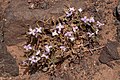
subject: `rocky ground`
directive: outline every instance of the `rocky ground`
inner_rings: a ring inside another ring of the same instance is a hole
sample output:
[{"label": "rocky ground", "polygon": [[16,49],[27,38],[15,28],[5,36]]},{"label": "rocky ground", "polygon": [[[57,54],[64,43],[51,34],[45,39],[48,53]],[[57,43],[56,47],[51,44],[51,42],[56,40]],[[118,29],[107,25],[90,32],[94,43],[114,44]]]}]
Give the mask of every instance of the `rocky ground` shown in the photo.
[{"label": "rocky ground", "polygon": [[[118,20],[113,16],[113,12],[116,6],[117,6],[118,0],[45,0],[40,2],[39,6],[31,8],[32,2],[28,3],[28,1],[26,0],[0,0],[1,10],[3,14],[4,12],[4,17],[5,25],[3,29],[4,33],[4,40],[8,51],[16,61],[18,66],[19,66],[19,75],[15,77],[0,77],[0,80],[50,80],[120,80],[120,64],[119,55],[120,53],[119,42],[117,42],[118,38],[117,37],[117,28],[118,28],[120,24]],[[73,63],[69,64],[68,65],[68,61],[63,62],[63,63],[60,68],[58,67],[54,75],[50,75],[46,73],[40,72],[36,72],[36,73],[32,75],[28,75],[28,74],[23,75],[24,70],[25,69],[20,66],[20,62],[25,59],[22,57],[24,54],[23,46],[25,43],[26,39],[24,35],[27,30],[28,30],[29,26],[30,25],[34,25],[35,21],[38,20],[44,20],[49,18],[52,17],[56,18],[63,15],[63,10],[65,7],[65,5],[77,8],[81,8],[85,11],[85,15],[90,16],[95,16],[95,19],[105,24],[100,32],[100,41],[99,39],[100,46],[105,46],[105,47],[99,50],[95,51],[92,55],[90,54],[85,54],[83,58],[80,61],[79,59],[73,60]]]}]

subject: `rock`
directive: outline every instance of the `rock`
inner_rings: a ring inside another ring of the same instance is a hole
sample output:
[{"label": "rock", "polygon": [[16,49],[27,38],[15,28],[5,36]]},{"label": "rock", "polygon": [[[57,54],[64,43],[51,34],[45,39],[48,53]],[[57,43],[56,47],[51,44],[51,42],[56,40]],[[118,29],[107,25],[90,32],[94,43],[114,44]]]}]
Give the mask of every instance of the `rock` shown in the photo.
[{"label": "rock", "polygon": [[[19,73],[19,69],[14,58],[9,54],[11,53],[8,53],[5,45],[4,40],[3,32],[4,22],[2,18],[0,20],[0,77],[14,76],[18,76]],[[3,16],[2,13],[2,9],[0,9],[1,14],[0,12],[1,18]]]},{"label": "rock", "polygon": [[105,46],[104,48],[103,46],[103,49],[100,54],[99,60],[101,63],[109,65],[109,62],[115,60],[119,60],[120,58],[120,54],[119,54],[117,49],[119,46],[120,45],[119,42],[115,42],[109,41],[108,42]]},{"label": "rock", "polygon": [[117,7],[114,9],[113,14],[117,19],[118,20],[120,21],[120,0],[119,1]]},{"label": "rock", "polygon": [[116,38],[119,43],[120,41],[120,30],[119,25],[118,25],[116,30],[117,34]]},{"label": "rock", "polygon": [[113,12],[113,15],[116,17],[115,24],[117,26],[116,33],[117,31],[117,35],[116,38],[119,43],[120,41],[120,26],[119,28],[120,22],[120,0],[119,1],[117,7],[116,6]]}]

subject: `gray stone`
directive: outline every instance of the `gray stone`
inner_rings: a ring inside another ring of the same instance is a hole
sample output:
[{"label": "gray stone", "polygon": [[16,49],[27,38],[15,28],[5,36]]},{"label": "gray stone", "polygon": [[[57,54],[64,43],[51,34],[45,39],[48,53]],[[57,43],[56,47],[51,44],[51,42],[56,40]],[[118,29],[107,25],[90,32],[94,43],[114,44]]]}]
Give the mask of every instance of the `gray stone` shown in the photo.
[{"label": "gray stone", "polygon": [[119,27],[120,23],[120,0],[118,2],[118,4],[114,10],[113,13],[114,16],[116,17],[115,24],[117,27],[116,31],[117,33],[117,37],[116,37],[118,42],[120,42],[120,25]]},{"label": "gray stone", "polygon": [[8,53],[5,45],[4,40],[3,29],[5,21],[2,19],[3,14],[2,16],[2,10],[0,7],[0,13],[1,17],[0,22],[0,77],[13,76],[17,76],[19,73],[19,69],[14,58],[9,54],[11,53]]},{"label": "gray stone", "polygon": [[105,46],[104,48],[103,46],[103,49],[100,54],[99,61],[104,64],[106,64],[111,67],[112,67],[111,64],[109,64],[111,61],[118,60],[120,59],[120,54],[119,54],[117,49],[119,46],[120,45],[119,42],[115,42],[109,41],[108,42]]},{"label": "gray stone", "polygon": [[114,9],[113,14],[117,19],[118,20],[120,21],[120,0],[119,1],[117,7]]}]

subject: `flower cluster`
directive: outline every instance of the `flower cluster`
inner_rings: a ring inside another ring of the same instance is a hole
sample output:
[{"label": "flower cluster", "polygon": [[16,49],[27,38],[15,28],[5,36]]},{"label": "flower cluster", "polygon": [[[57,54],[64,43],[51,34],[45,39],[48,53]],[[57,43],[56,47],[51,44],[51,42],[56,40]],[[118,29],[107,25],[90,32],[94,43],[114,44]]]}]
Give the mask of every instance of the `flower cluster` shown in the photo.
[{"label": "flower cluster", "polygon": [[[88,18],[87,16],[83,16],[84,11],[80,8],[77,10],[73,7],[71,8],[70,8],[66,11],[65,12],[66,15],[64,17],[60,18],[59,19],[55,21],[51,20],[52,23],[48,26],[46,28],[47,23],[43,23],[44,25],[43,27],[39,27],[42,25],[40,25],[37,27],[33,28],[29,28],[29,31],[27,32],[28,40],[27,44],[24,47],[24,48],[26,51],[25,55],[27,58],[24,62],[28,63],[28,65],[32,70],[37,68],[41,70],[42,70],[47,67],[47,71],[48,70],[50,69],[52,65],[58,65],[56,64],[63,60],[64,59],[66,55],[72,56],[71,53],[77,54],[80,53],[84,52],[84,48],[82,47],[86,47],[88,49],[93,48],[96,41],[95,41],[98,34],[99,34],[100,28],[100,27],[104,25],[105,24],[101,23],[100,22],[95,20],[93,16]],[[92,46],[92,47],[89,46],[93,45]],[[53,23],[55,24],[52,24]],[[82,45],[84,46],[81,46]]]},{"label": "flower cluster", "polygon": [[36,34],[38,33],[42,33],[42,27],[37,28],[39,27],[35,28],[36,29],[29,28],[29,30],[28,34],[31,35],[38,37],[37,36]]}]

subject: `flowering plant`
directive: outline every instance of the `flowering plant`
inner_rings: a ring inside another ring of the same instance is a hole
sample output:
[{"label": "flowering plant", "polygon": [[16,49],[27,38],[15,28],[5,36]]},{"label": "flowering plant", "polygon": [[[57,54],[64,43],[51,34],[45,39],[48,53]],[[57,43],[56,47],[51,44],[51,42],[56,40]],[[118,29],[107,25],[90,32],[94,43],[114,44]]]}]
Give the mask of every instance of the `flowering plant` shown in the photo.
[{"label": "flowering plant", "polygon": [[66,59],[71,58],[71,56],[78,55],[78,53],[82,53],[81,54],[85,52],[85,49],[89,49],[87,50],[94,48],[97,41],[98,32],[100,31],[101,26],[105,25],[101,23],[100,22],[95,20],[94,17],[87,18],[87,16],[83,16],[83,11],[80,7],[78,10],[73,9],[75,8],[73,7],[68,9],[65,12],[65,16],[62,17],[55,21],[53,20],[50,21],[52,22],[48,25],[47,23],[41,22],[43,23],[42,27],[37,23],[42,21],[39,21],[36,23],[37,27],[33,29],[31,27],[27,33],[28,40],[24,47],[26,51],[25,55],[26,59],[27,60],[23,61],[24,64],[22,65],[26,65],[28,68],[28,72],[30,73],[34,72],[38,70],[47,71],[49,71],[57,66],[57,64],[61,63],[62,62]]}]

